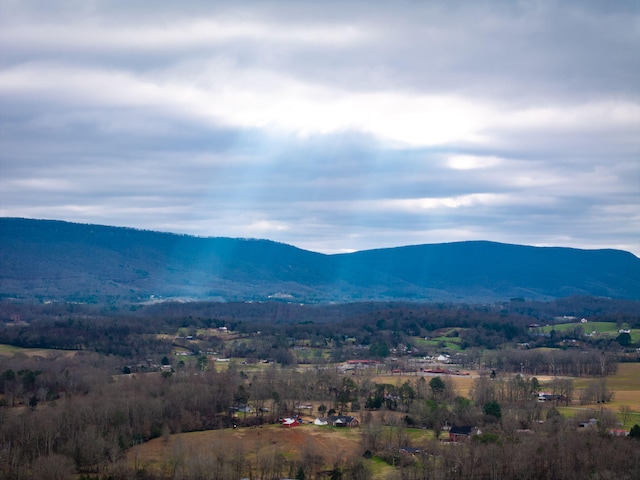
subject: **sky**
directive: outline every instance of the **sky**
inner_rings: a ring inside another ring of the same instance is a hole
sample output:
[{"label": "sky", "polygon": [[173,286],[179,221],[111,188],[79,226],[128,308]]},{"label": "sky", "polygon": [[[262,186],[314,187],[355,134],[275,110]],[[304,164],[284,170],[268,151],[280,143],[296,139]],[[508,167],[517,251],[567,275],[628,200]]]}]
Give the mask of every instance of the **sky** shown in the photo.
[{"label": "sky", "polygon": [[0,216],[54,219],[197,235],[270,239],[317,252],[336,253],[397,246],[470,240],[486,240],[527,245],[624,249],[640,257],[640,3],[636,1],[355,1],[242,1],[0,0]]}]

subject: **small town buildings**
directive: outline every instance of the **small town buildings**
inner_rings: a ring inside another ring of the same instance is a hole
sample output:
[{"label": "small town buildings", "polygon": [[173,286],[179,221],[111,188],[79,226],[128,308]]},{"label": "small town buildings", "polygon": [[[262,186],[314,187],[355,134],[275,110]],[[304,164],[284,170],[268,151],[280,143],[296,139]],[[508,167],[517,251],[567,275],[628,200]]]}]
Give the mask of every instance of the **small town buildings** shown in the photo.
[{"label": "small town buildings", "polygon": [[468,440],[471,436],[473,431],[473,426],[452,426],[449,431],[449,441],[456,442]]},{"label": "small town buildings", "polygon": [[350,416],[339,416],[333,417],[329,417],[329,422],[333,425],[337,427],[359,427],[359,422],[357,418]]},{"label": "small town buildings", "polygon": [[545,392],[538,392],[538,402],[559,401],[563,400],[564,398],[562,395]]},{"label": "small town buildings", "polygon": [[400,453],[406,455],[412,456],[420,454],[422,452],[419,448],[409,447],[401,447],[399,450]]},{"label": "small town buildings", "polygon": [[314,420],[314,425],[322,426],[325,425],[332,425],[338,427],[346,427],[353,428],[359,426],[359,420],[352,416],[347,416],[341,415],[339,416],[331,416],[326,418],[322,417],[319,417]]},{"label": "small town buildings", "polygon": [[598,423],[597,419],[593,418],[591,418],[587,421],[581,422],[578,424],[578,427],[583,428],[594,428],[596,427]]},{"label": "small town buildings", "polygon": [[301,420],[297,417],[285,417],[287,418],[283,418],[281,422],[283,427],[288,428],[295,427],[301,425]]},{"label": "small town buildings", "polygon": [[347,364],[352,365],[375,365],[379,363],[377,360],[361,359],[350,359],[352,360],[347,360]]}]

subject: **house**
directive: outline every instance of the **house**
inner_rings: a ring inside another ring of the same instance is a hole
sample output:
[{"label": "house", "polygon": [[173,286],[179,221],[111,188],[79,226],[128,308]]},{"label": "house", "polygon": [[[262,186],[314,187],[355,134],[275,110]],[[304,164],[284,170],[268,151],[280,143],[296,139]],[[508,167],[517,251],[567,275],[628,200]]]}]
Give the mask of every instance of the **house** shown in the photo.
[{"label": "house", "polygon": [[538,402],[557,401],[563,400],[564,399],[562,395],[558,394],[554,394],[545,392],[538,392]]},{"label": "house", "polygon": [[403,447],[399,449],[400,454],[409,455],[413,456],[421,453],[421,451],[419,448],[409,447]]},{"label": "house", "polygon": [[314,425],[321,426],[328,425],[328,419],[323,417],[319,417],[314,420]]},{"label": "house", "polygon": [[457,442],[466,440],[470,438],[472,434],[473,430],[473,426],[463,426],[455,427],[457,426],[452,426],[449,431],[449,440],[453,442]]},{"label": "house", "polygon": [[596,427],[598,423],[597,419],[593,418],[590,418],[588,421],[584,422],[580,422],[578,425],[578,427],[585,428],[592,428]]},{"label": "house", "polygon": [[301,425],[301,422],[299,418],[295,417],[285,417],[287,418],[283,418],[281,422],[283,427],[288,428],[289,428]]},{"label": "house", "polygon": [[375,360],[361,359],[353,359],[347,361],[347,364],[352,365],[374,365],[378,363],[379,362]]},{"label": "house", "polygon": [[351,427],[351,428],[359,426],[359,422],[357,418],[350,416],[345,416],[342,415],[338,416],[333,416],[328,419],[330,424],[337,427]]}]

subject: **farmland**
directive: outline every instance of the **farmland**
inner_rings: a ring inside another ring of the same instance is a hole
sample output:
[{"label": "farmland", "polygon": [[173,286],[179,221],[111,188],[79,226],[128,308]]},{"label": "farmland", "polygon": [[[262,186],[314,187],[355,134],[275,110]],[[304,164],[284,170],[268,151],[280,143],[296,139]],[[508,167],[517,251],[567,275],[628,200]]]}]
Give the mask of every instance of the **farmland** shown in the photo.
[{"label": "farmland", "polygon": [[624,323],[619,325],[613,322],[590,322],[584,323],[570,322],[568,323],[560,323],[552,325],[548,325],[541,327],[541,331],[548,334],[552,331],[559,332],[576,332],[580,335],[585,334],[597,338],[616,338],[622,330],[629,330],[632,342],[637,343],[640,341],[640,328],[631,329],[629,325]]},{"label": "farmland", "polygon": [[[640,363],[635,363],[623,363],[619,365],[617,373],[606,378],[606,385],[613,393],[612,401],[605,405],[606,409],[616,414],[620,417],[620,408],[627,405],[633,413],[629,417],[625,423],[625,427],[629,428],[636,423],[640,423]],[[575,386],[577,390],[584,388],[591,379],[575,379]],[[585,407],[573,407],[573,410],[577,409]]]},{"label": "farmland", "polygon": [[0,356],[12,356],[16,354],[26,355],[32,357],[44,357],[68,355],[74,355],[76,352],[62,352],[58,350],[53,349],[39,348],[25,348],[12,345],[0,344]]},{"label": "farmland", "polygon": [[269,468],[269,463],[274,461],[284,463],[295,460],[313,456],[329,460],[320,468],[331,468],[332,465],[344,463],[357,456],[360,449],[360,433],[353,429],[340,429],[333,427],[319,427],[307,424],[296,428],[283,428],[278,425],[268,425],[258,428],[244,428],[217,430],[173,435],[167,438],[158,438],[131,449],[127,454],[127,460],[138,468],[158,472],[166,472],[172,470],[171,477],[179,466],[181,459],[198,457],[204,461],[215,459],[216,455],[224,454],[225,457],[242,456],[242,475],[249,476],[251,466],[257,471]]},{"label": "farmland", "polygon": [[[350,459],[357,458],[362,448],[362,436],[367,434],[365,429],[348,429],[332,427],[319,427],[311,424],[315,415],[303,415],[303,425],[295,428],[283,428],[279,425],[275,425],[177,434],[155,439],[133,448],[127,452],[127,462],[141,470],[172,476],[177,474],[188,459],[205,464],[223,454],[230,458],[238,454],[242,459],[242,474],[258,476],[276,461],[289,466],[290,472],[296,472],[296,461],[314,461],[318,463],[317,470],[331,470],[332,466],[346,463]],[[607,378],[607,384],[613,391],[616,400],[606,405],[607,410],[617,414],[620,405],[629,405],[633,411],[627,420],[628,427],[640,421],[640,363],[620,364],[618,373]],[[428,429],[402,427],[400,421],[402,417],[391,412],[374,412],[377,419],[388,422],[380,430],[381,436],[387,438],[389,443],[401,445],[405,444],[425,450],[437,451],[438,447],[433,445],[434,438],[433,431]],[[374,480],[389,478],[395,473],[391,465],[375,456],[363,462]],[[458,394],[467,397],[474,386],[474,376],[450,376]],[[422,375],[382,375],[373,377],[372,381],[399,386],[406,381],[414,381]],[[596,414],[597,409],[574,406],[557,408],[569,418],[586,413]],[[551,384],[553,378],[541,377],[542,389]],[[590,379],[574,379],[578,390]],[[440,435],[441,441],[447,439],[446,435]],[[540,436],[545,430],[539,430]]]},{"label": "farmland", "polygon": [[[364,478],[467,478],[472,471],[480,478],[490,478],[492,468],[499,468],[504,478],[559,478],[555,465],[572,460],[571,473],[587,474],[586,468],[624,478],[639,462],[631,438],[612,437],[610,432],[629,433],[640,420],[640,358],[633,342],[620,344],[617,330],[628,327],[635,334],[640,321],[630,313],[623,322],[603,316],[589,321],[597,336],[576,329],[577,321],[550,332],[530,328],[532,318],[517,312],[534,307],[517,301],[512,307],[452,307],[413,305],[362,305],[326,308],[330,321],[320,316],[324,309],[266,305],[156,305],[120,311],[82,305],[33,307],[16,312],[17,306],[6,307],[13,319],[0,328],[0,440],[0,479],[47,478],[47,474],[79,475],[94,480],[201,478]],[[358,428],[311,425],[317,417],[331,418],[341,414],[356,417]],[[460,427],[469,428],[471,439],[450,441],[450,430]],[[595,444],[606,454],[594,464],[585,454]],[[301,418],[301,426],[282,428],[281,418]],[[527,451],[543,451],[544,463],[523,453]],[[264,321],[257,312],[278,316],[288,320]],[[541,391],[549,396],[549,402],[537,401]],[[554,443],[566,446],[556,451],[547,450]],[[478,459],[496,458],[496,465]],[[496,444],[503,454],[495,458]]]}]

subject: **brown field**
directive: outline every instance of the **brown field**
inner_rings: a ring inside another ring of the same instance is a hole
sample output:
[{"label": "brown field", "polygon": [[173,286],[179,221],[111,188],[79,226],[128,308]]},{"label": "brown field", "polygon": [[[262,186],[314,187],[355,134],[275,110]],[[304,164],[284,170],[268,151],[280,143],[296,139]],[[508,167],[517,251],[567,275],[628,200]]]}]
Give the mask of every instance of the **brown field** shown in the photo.
[{"label": "brown field", "polygon": [[[623,405],[629,406],[634,413],[629,418],[625,427],[629,427],[636,423],[640,424],[640,362],[624,363],[619,364],[616,374],[606,377],[606,387],[614,392],[614,396],[612,401],[604,405],[605,408],[617,414],[619,413],[619,408]],[[576,392],[575,396],[578,397],[580,388],[584,388],[592,378],[586,379],[576,379]],[[590,408],[596,409],[596,405],[570,407],[566,410],[582,410]]]},{"label": "brown field", "polygon": [[640,424],[640,363],[622,363],[618,365],[617,374],[606,377],[606,387],[614,392],[613,400],[609,403],[598,405],[580,405],[579,400],[580,390],[584,388],[591,382],[599,380],[598,378],[576,378],[574,384],[575,388],[574,395],[574,400],[571,406],[558,408],[566,416],[571,417],[585,411],[596,411],[603,408],[617,414],[619,419],[622,420],[620,409],[622,405],[630,407],[631,411],[623,428],[628,429],[635,424]]},{"label": "brown field", "polygon": [[241,451],[244,459],[253,465],[257,465],[260,459],[269,458],[281,453],[287,459],[301,459],[306,449],[314,454],[323,457],[326,462],[326,468],[331,468],[334,461],[344,461],[359,454],[360,444],[359,429],[352,429],[329,427],[321,427],[309,424],[291,428],[284,428],[279,425],[268,425],[263,427],[216,430],[178,434],[152,440],[129,450],[126,455],[129,463],[137,467],[155,471],[163,471],[180,456],[198,454],[211,455],[222,450],[230,456]]},{"label": "brown field", "polygon": [[[615,410],[621,405],[628,405],[636,412],[640,412],[640,362],[635,363],[622,363],[618,365],[618,369],[615,375],[608,376],[605,380],[608,389],[614,391],[614,400],[606,405],[610,410]],[[579,390],[586,387],[590,382],[594,381],[594,378],[580,378],[575,380],[575,384],[576,392],[579,393]]]},{"label": "brown field", "polygon": [[410,373],[410,374],[379,375],[372,378],[373,382],[380,383],[390,384],[398,386],[402,385],[406,380],[413,384],[419,378],[423,375],[427,383],[435,376],[441,376],[450,378],[453,382],[459,395],[467,397],[469,396],[469,391],[473,385],[474,375],[444,375],[430,374],[432,375],[418,373],[414,374]]}]

